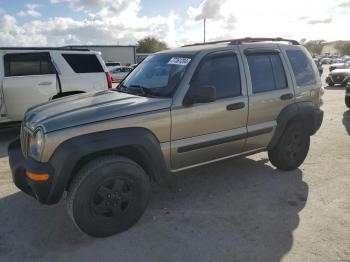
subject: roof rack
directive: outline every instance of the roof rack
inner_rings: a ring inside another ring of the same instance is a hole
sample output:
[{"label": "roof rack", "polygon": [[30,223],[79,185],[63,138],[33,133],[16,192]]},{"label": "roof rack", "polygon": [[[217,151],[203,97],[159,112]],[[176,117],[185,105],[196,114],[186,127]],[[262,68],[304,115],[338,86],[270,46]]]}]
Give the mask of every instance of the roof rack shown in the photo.
[{"label": "roof rack", "polygon": [[215,41],[203,43],[199,43],[191,44],[183,46],[183,47],[194,46],[207,45],[212,44],[227,43],[230,45],[239,45],[245,43],[251,43],[268,41],[275,42],[288,42],[292,44],[293,45],[300,45],[298,41],[289,39],[279,38],[255,38],[245,37],[247,38],[233,39],[225,40]]},{"label": "roof rack", "polygon": [[47,50],[70,51],[90,51],[89,49],[85,48],[81,48],[63,47],[0,47],[0,50]]}]

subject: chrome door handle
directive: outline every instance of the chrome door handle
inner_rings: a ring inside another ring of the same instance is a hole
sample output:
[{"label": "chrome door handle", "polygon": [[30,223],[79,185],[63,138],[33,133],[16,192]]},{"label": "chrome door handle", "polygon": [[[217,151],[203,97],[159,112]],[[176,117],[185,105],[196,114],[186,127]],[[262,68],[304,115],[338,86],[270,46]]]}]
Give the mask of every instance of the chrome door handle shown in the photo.
[{"label": "chrome door handle", "polygon": [[236,103],[228,105],[227,105],[226,109],[229,111],[237,110],[241,109],[245,107],[245,103],[243,102],[238,102],[240,103]]},{"label": "chrome door handle", "polygon": [[281,95],[280,99],[283,100],[289,100],[293,98],[295,96],[291,93],[286,94],[282,95]]},{"label": "chrome door handle", "polygon": [[47,82],[41,82],[37,85],[41,86],[45,86],[50,85],[53,83],[49,81],[45,81]]}]

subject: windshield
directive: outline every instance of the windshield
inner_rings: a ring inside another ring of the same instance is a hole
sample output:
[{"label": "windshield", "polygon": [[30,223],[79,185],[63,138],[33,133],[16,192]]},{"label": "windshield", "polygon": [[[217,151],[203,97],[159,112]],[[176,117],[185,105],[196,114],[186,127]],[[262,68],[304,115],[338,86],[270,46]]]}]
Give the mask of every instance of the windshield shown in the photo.
[{"label": "windshield", "polygon": [[145,95],[161,97],[171,97],[176,89],[193,57],[193,55],[175,54],[157,54],[148,57],[125,78],[118,88],[119,91],[141,95]]}]

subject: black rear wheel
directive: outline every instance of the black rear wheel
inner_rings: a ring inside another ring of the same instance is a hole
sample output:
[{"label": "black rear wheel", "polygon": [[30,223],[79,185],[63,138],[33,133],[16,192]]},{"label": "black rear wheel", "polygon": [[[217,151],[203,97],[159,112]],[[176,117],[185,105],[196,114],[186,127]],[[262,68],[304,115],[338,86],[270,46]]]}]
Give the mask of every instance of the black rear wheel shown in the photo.
[{"label": "black rear wheel", "polygon": [[147,205],[150,194],[150,183],[149,178],[141,167],[136,163],[128,158],[117,156],[105,156],[92,161],[82,168],[72,182],[68,192],[67,207],[68,212],[77,227],[87,234],[96,237],[106,237],[117,233],[126,230],[137,222],[142,215]]},{"label": "black rear wheel", "polygon": [[307,155],[309,149],[310,141],[310,137],[305,131],[302,125],[298,123],[291,123],[286,129],[284,133],[280,139],[278,143],[273,149],[268,151],[269,158],[272,164],[278,168],[282,170],[292,170],[298,168],[304,161]]}]

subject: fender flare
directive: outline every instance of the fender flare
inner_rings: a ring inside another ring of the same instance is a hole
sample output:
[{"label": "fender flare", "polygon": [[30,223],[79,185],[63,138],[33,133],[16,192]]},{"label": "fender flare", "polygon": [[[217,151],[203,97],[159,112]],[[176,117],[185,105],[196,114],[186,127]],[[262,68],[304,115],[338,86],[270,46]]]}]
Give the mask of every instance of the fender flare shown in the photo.
[{"label": "fender flare", "polygon": [[48,204],[52,204],[57,203],[68,186],[70,181],[77,170],[77,166],[85,157],[94,156],[99,154],[115,152],[117,154],[119,149],[132,148],[138,151],[138,155],[142,155],[144,163],[148,166],[148,174],[153,179],[160,184],[165,184],[170,175],[170,171],[167,167],[163,154],[160,147],[160,143],[152,132],[144,128],[123,128],[121,129],[109,130],[75,137],[64,142],[56,149],[49,162],[55,169],[55,174],[49,196],[47,200]]},{"label": "fender flare", "polygon": [[298,119],[304,126],[307,132],[310,136],[314,135],[320,127],[322,123],[323,117],[323,111],[319,109],[311,102],[299,102],[286,106],[280,113],[277,118],[277,126],[273,136],[268,146],[268,151],[275,147],[287,126],[291,121]]}]

